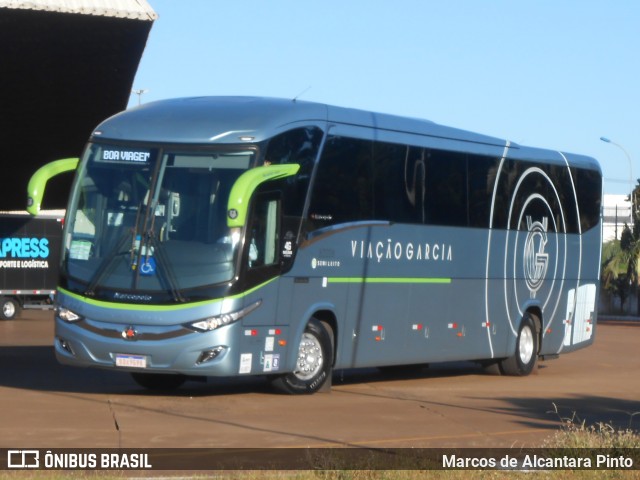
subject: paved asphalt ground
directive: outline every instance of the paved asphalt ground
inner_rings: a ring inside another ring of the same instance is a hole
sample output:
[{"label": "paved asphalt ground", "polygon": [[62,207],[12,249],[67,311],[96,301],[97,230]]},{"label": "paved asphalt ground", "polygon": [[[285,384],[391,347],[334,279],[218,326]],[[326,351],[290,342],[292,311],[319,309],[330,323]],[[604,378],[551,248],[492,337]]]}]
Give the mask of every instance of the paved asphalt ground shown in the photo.
[{"label": "paved asphalt ground", "polygon": [[0,322],[0,448],[41,448],[266,447],[504,447],[539,446],[544,439],[557,431],[563,417],[591,423],[604,422],[640,430],[640,322],[609,321],[598,324],[594,346],[541,364],[530,377],[518,378],[490,375],[469,363],[442,364],[417,372],[381,372],[375,369],[335,372],[331,393],[299,397],[274,393],[264,379],[214,380],[207,383],[188,383],[173,395],[149,393],[136,385],[126,373],[66,367],[57,364],[52,348],[53,324],[52,312],[26,311],[19,320]]}]

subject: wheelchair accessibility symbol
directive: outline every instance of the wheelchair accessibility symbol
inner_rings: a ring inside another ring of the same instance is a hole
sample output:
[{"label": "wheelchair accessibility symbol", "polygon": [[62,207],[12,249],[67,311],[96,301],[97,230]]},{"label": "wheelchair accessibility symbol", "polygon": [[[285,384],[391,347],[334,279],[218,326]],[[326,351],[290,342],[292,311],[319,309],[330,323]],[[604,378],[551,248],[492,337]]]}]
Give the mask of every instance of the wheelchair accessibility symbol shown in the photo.
[{"label": "wheelchair accessibility symbol", "polygon": [[144,276],[150,276],[155,275],[156,271],[156,260],[152,257],[147,258],[143,260],[140,266],[140,274]]}]

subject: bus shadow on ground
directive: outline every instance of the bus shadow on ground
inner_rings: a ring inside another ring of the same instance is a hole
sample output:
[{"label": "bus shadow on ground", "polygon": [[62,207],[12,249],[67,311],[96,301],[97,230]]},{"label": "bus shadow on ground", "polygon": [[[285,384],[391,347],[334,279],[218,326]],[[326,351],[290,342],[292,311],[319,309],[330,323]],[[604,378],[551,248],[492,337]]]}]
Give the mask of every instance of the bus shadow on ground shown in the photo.
[{"label": "bus shadow on ground", "polygon": [[[55,358],[53,347],[48,346],[1,346],[0,351],[0,386],[12,388],[49,392],[127,395],[167,395],[168,392],[149,391],[137,385],[128,373],[97,369],[70,367],[59,364]],[[518,423],[528,428],[543,429],[557,429],[558,425],[590,426],[601,424],[607,428],[640,430],[640,401],[614,398],[604,396],[576,394],[568,397],[556,398],[552,396],[538,397],[495,397],[503,406],[488,407],[493,413],[519,417]],[[392,384],[396,381],[445,377],[460,377],[486,374],[482,367],[472,362],[439,363],[430,368],[419,366],[341,370],[334,372],[333,383],[340,394],[385,397],[391,400],[402,400],[426,407],[438,405],[435,399],[415,397],[400,398],[391,390],[352,390],[347,387],[363,384],[383,382]],[[188,382],[182,387],[169,393],[173,397],[212,397],[224,395],[251,394],[270,394],[275,392],[265,377],[256,376],[225,379],[212,378],[205,382]],[[474,400],[482,397],[467,397]]]},{"label": "bus shadow on ground", "polygon": [[[0,346],[0,386],[41,391],[80,393],[167,395],[168,391],[149,391],[135,383],[128,371],[117,371],[94,368],[81,368],[62,365],[56,360],[53,346]],[[485,370],[475,362],[452,362],[439,364],[432,367],[425,365],[417,365],[377,368],[365,368],[333,371],[333,385],[355,385],[359,384],[428,378],[447,377],[487,374]],[[263,376],[223,378],[211,377],[205,379],[189,380],[182,387],[170,392],[174,396],[211,396],[246,393],[278,393],[271,387],[269,378]]]},{"label": "bus shadow on ground", "polygon": [[[0,387],[5,387],[50,392],[101,394],[134,395],[146,394],[151,395],[166,395],[167,392],[149,391],[135,383],[128,371],[117,371],[94,368],[82,368],[63,365],[56,360],[53,346],[0,346]],[[245,377],[229,380],[225,379],[215,380],[219,389],[205,388],[212,384],[201,382],[188,382],[181,388],[170,392],[176,396],[216,395],[267,391],[269,386],[261,377]]]},{"label": "bus shadow on ground", "polygon": [[558,399],[550,398],[530,398],[496,397],[508,406],[495,409],[497,413],[523,417],[517,422],[528,428],[547,428],[549,420],[556,421],[565,428],[584,431],[593,428],[593,432],[600,432],[604,435],[615,436],[614,432],[628,430],[640,432],[640,401],[593,395],[584,395],[576,394],[571,396]]}]

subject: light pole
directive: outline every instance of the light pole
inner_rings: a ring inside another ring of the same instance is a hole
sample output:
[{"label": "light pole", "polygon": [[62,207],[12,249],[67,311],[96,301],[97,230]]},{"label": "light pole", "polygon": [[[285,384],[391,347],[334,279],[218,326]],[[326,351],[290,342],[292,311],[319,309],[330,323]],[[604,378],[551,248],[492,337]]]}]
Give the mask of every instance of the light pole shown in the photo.
[{"label": "light pole", "polygon": [[148,89],[134,89],[131,91],[134,95],[135,93],[138,97],[138,105],[141,105],[141,97],[143,94],[148,92]]},{"label": "light pole", "polygon": [[634,194],[633,173],[632,160],[630,155],[625,148],[621,145],[613,141],[606,137],[600,137],[600,141],[611,144],[621,149],[625,155],[628,161],[629,165],[629,185],[630,191],[631,215],[631,223],[633,224],[634,219],[635,215],[635,209]]},{"label": "light pole", "polygon": [[[627,158],[629,165],[630,200],[631,206],[631,229],[635,234],[635,229],[633,225],[635,218],[634,186],[633,181],[633,173],[632,160],[630,155],[624,147],[606,137],[600,137],[600,140],[604,142],[609,143],[621,149]],[[640,315],[640,277],[638,277],[638,258],[637,256],[631,260],[632,262],[635,279],[635,283],[634,287],[637,304],[637,314]],[[629,278],[630,286],[632,283],[632,278]]]}]

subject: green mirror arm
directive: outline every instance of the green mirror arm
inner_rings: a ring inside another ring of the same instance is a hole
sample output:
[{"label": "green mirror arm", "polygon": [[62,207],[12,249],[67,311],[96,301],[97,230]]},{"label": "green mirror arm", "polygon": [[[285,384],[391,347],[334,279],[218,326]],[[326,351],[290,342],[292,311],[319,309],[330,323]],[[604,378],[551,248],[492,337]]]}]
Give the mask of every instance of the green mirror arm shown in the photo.
[{"label": "green mirror arm", "polygon": [[258,186],[265,182],[292,176],[298,172],[300,165],[296,164],[282,164],[257,167],[246,171],[238,178],[232,187],[229,198],[227,213],[227,224],[229,228],[237,227],[241,227],[245,224],[251,197]]},{"label": "green mirror arm", "polygon": [[30,214],[35,216],[39,213],[46,186],[47,182],[56,175],[77,169],[79,158],[68,158],[50,162],[38,169],[32,176],[28,184],[27,191],[27,210]]}]

